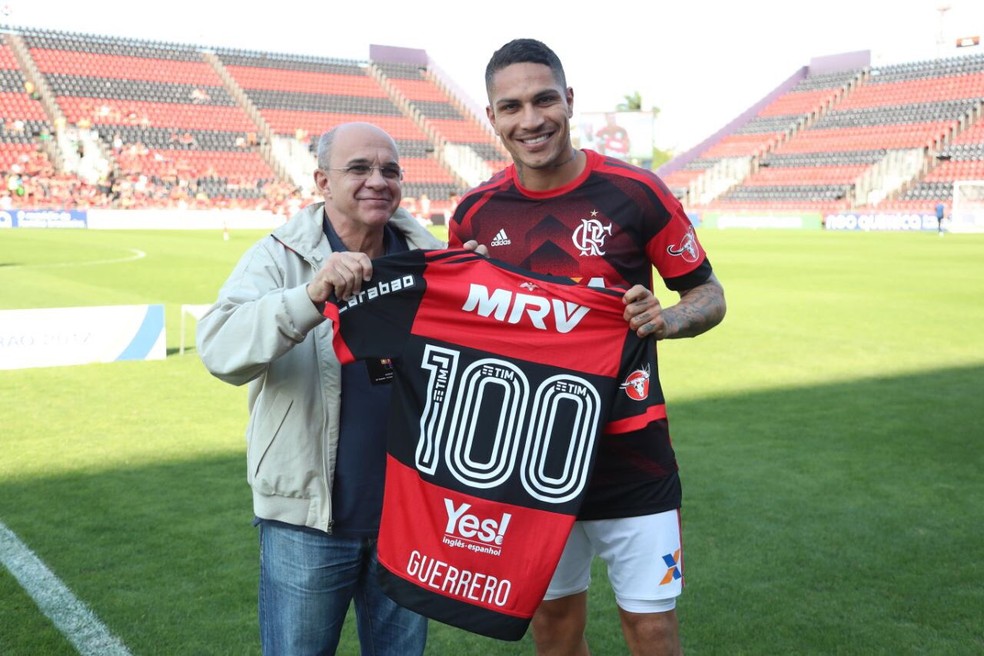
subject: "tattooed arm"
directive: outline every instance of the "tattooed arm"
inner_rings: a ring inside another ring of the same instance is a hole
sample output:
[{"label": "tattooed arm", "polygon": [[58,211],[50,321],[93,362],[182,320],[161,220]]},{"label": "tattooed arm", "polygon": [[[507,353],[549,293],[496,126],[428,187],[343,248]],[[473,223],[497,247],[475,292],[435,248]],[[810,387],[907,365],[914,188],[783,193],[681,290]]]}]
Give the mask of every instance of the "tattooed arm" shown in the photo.
[{"label": "tattooed arm", "polygon": [[623,299],[626,305],[624,316],[639,337],[651,336],[656,340],[691,337],[699,335],[714,327],[722,321],[726,312],[726,305],[723,288],[713,273],[710,278],[700,285],[681,292],[679,302],[672,306],[663,308],[658,299],[647,289],[640,285],[634,286],[626,292]]}]

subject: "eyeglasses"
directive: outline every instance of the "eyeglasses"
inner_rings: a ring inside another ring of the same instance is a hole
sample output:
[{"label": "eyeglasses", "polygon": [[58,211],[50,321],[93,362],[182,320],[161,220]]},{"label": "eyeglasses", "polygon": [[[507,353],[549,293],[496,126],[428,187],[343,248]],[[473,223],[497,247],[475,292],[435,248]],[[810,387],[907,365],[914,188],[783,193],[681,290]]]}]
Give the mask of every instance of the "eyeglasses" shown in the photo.
[{"label": "eyeglasses", "polygon": [[403,176],[403,169],[394,164],[389,164],[381,166],[372,166],[365,164],[355,164],[342,168],[329,168],[330,171],[339,171],[352,178],[364,180],[370,178],[374,170],[378,170],[383,177],[388,180],[401,180]]}]

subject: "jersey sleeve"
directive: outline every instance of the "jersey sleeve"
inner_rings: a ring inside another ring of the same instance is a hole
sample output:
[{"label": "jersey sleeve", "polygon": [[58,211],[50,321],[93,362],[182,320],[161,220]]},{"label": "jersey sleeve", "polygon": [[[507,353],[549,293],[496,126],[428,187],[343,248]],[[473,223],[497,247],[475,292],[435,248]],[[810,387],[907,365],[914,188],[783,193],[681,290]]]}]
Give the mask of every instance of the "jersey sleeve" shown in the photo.
[{"label": "jersey sleeve", "polygon": [[650,260],[667,287],[675,291],[683,291],[701,284],[710,278],[712,271],[710,263],[691,222],[678,200],[672,196],[662,183],[657,180],[657,187],[664,192],[656,194],[656,214],[664,214],[665,222],[647,243],[646,250]]},{"label": "jersey sleeve", "polygon": [[[633,243],[641,243],[644,258],[652,265],[670,290],[683,291],[705,282],[711,276],[711,268],[695,230],[681,203],[654,172],[627,165],[610,158],[604,158],[595,164],[600,178],[628,203],[621,215],[622,229],[631,234]],[[651,273],[646,266],[646,279]],[[602,191],[598,198],[605,198]]]},{"label": "jersey sleeve", "polygon": [[467,240],[463,238],[461,224],[453,218],[449,223],[448,230],[448,248],[461,248],[463,244]]},{"label": "jersey sleeve", "polygon": [[457,249],[462,248],[464,243],[468,241],[476,238],[471,227],[471,222],[468,218],[474,205],[474,196],[470,193],[465,194],[449,221],[448,226],[448,249]]}]

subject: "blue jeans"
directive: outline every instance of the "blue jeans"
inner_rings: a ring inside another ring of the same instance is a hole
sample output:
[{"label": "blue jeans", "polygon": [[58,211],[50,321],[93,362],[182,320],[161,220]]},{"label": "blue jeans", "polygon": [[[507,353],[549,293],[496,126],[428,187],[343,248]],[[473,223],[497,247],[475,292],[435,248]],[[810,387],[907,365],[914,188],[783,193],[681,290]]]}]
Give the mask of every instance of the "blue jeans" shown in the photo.
[{"label": "blue jeans", "polygon": [[376,539],[337,537],[313,530],[260,520],[260,548],[259,621],[263,653],[269,656],[335,655],[342,626],[350,603],[354,600],[361,653],[365,656],[405,656],[423,654],[427,630],[427,619],[398,605],[383,593],[377,581]]}]

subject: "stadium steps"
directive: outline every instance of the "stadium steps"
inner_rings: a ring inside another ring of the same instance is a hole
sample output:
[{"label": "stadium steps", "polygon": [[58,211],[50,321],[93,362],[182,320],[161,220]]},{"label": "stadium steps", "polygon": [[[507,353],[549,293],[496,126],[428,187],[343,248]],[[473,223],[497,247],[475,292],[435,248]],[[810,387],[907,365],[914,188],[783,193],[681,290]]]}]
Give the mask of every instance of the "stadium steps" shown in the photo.
[{"label": "stadium steps", "polygon": [[[810,74],[796,84],[780,88],[713,138],[699,145],[682,163],[659,172],[676,195],[692,206],[710,208],[733,207],[745,200],[760,207],[754,188],[770,188],[767,201],[777,207],[800,204],[806,207],[832,207],[822,185],[839,188],[842,196],[836,204],[841,209],[888,206],[912,189],[926,189],[919,181],[933,182],[930,172],[939,168],[939,177],[978,175],[978,167],[944,165],[935,157],[966,130],[979,123],[984,85],[984,57],[972,56],[944,61],[913,63],[879,69],[868,66],[845,73],[847,82],[831,97],[809,87]],[[777,175],[771,167],[790,157],[799,157],[800,166],[818,171],[804,176],[822,184],[812,190],[818,201],[802,203],[812,195],[803,190],[803,180],[774,185]],[[822,178],[826,158],[854,153],[881,153],[878,158],[826,182]],[[747,177],[742,176],[741,158],[748,159]],[[935,184],[932,188],[947,194],[946,188]],[[731,167],[722,167],[721,161],[732,161]],[[732,176],[722,178],[722,169]]]},{"label": "stadium steps", "polygon": [[[257,135],[257,142],[259,153],[281,180],[294,179],[289,171],[288,164],[278,157],[273,146],[275,136],[270,126],[265,120],[257,108],[250,100],[243,90],[236,82],[219,58],[213,52],[203,52],[202,57],[212,68],[222,81],[227,91],[254,124]],[[298,180],[292,180],[297,184]]]},{"label": "stadium steps", "polygon": [[[7,65],[16,64],[25,81],[33,84],[35,91],[44,110],[44,119],[47,123],[46,127],[52,132],[56,132],[56,126],[63,125],[65,120],[54,101],[43,75],[39,71],[31,58],[28,50],[21,36],[13,32],[8,32],[3,34],[4,49],[12,55],[12,60],[7,58]],[[42,146],[50,162],[56,169],[60,169],[64,163],[64,157],[55,139],[47,139],[42,141]],[[4,114],[3,118],[21,118]]]},{"label": "stadium steps", "polygon": [[[427,118],[406,93],[409,81],[422,81],[418,74],[418,68],[410,64],[399,64],[376,61],[370,61],[368,73],[386,93],[392,103],[407,118],[412,121],[427,138],[431,146],[431,152],[425,157],[414,162],[404,161],[404,168],[408,171],[405,183],[414,184],[432,181],[436,183],[451,182],[466,186],[467,182],[458,176],[445,160],[441,143],[441,138]],[[408,196],[417,196],[427,192],[410,187]],[[431,158],[437,166],[428,166],[425,162]]]}]

